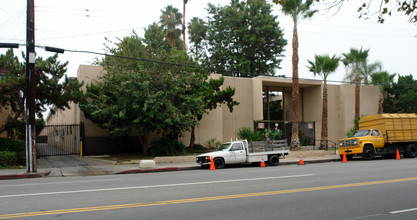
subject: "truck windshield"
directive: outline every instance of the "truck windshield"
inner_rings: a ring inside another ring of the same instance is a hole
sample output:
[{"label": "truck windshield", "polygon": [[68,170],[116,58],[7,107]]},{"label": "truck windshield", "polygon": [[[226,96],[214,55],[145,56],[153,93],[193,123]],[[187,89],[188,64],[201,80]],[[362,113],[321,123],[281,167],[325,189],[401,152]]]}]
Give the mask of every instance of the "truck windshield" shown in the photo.
[{"label": "truck windshield", "polygon": [[229,148],[231,144],[232,143],[226,143],[222,145],[217,151],[226,151],[228,148],[229,150]]},{"label": "truck windshield", "polygon": [[370,134],[370,130],[361,130],[357,131],[354,135],[354,137],[358,137],[369,136]]}]

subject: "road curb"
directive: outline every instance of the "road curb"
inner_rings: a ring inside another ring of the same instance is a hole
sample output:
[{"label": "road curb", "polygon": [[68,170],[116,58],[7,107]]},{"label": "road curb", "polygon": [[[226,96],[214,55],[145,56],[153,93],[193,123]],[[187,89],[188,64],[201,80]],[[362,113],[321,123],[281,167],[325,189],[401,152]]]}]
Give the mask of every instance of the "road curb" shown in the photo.
[{"label": "road curb", "polygon": [[142,169],[135,169],[127,170],[119,172],[112,173],[115,174],[124,174],[141,173],[159,172],[174,171],[176,171],[181,170],[177,167],[169,167],[165,168],[160,168]]},{"label": "road curb", "polygon": [[34,173],[18,174],[0,175],[0,180],[15,179],[32,178],[36,178],[48,176],[50,174],[50,170],[49,172],[41,173]]}]

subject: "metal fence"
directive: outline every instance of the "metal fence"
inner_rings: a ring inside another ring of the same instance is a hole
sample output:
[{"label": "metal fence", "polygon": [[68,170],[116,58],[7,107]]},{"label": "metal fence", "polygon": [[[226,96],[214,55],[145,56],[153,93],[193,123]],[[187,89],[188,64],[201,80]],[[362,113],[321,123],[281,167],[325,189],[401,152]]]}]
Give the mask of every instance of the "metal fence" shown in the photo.
[{"label": "metal fence", "polygon": [[70,155],[79,155],[81,152],[81,142],[83,138],[83,124],[69,124],[65,125],[46,125],[42,130],[37,137],[36,141],[36,145],[37,157],[59,156]]},{"label": "metal fence", "polygon": [[[282,139],[286,139],[288,143],[291,143],[292,127],[292,122],[284,121],[277,121],[269,120],[271,121],[263,120],[261,121],[254,121],[254,128],[258,130],[270,129],[274,129],[276,127],[280,130],[282,131],[283,135]],[[315,146],[316,141],[315,138],[315,122],[299,122],[299,132],[300,146]]]}]

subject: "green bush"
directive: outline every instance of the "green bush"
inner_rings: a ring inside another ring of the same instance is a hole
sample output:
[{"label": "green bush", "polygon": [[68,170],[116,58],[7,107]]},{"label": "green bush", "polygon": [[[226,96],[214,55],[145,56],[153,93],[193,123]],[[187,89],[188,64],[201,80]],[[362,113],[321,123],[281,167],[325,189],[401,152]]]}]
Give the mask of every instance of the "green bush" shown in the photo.
[{"label": "green bush", "polygon": [[4,151],[17,152],[24,151],[25,149],[25,147],[23,143],[15,141],[15,140],[8,138],[0,138],[0,151]]},{"label": "green bush", "polygon": [[199,144],[194,144],[194,145],[193,149],[188,148],[188,150],[187,148],[188,153],[204,153],[208,152],[209,149],[205,148],[203,145]]},{"label": "green bush", "polygon": [[214,150],[220,148],[220,147],[222,144],[221,142],[216,140],[216,138],[212,138],[210,139],[209,139],[207,143],[209,150]]},{"label": "green bush", "polygon": [[261,131],[253,131],[252,129],[248,127],[243,127],[245,128],[240,128],[237,133],[238,138],[244,140],[242,139],[246,139],[248,142],[259,141],[263,140],[263,135]]},{"label": "green bush", "polygon": [[187,150],[185,145],[176,140],[174,140],[166,138],[162,138],[160,139],[152,142],[149,152],[151,155],[158,156],[169,156],[182,155],[186,154]]},{"label": "green bush", "polygon": [[16,152],[4,151],[0,151],[0,166],[7,166],[20,165],[24,164],[25,160],[25,156],[23,152]]}]

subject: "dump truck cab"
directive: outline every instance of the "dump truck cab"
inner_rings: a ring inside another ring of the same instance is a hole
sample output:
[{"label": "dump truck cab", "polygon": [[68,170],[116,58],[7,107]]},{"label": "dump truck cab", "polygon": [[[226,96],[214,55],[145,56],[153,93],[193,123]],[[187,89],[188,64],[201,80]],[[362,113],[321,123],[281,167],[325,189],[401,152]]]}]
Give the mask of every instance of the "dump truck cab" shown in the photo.
[{"label": "dump truck cab", "polygon": [[345,153],[347,157],[352,157],[355,155],[362,155],[362,159],[373,159],[376,152],[376,149],[380,148],[384,148],[385,141],[383,136],[380,130],[376,129],[365,129],[363,130],[359,130],[354,134],[352,138],[348,138],[339,140],[338,143],[339,149],[339,153],[342,157],[343,153]]}]

